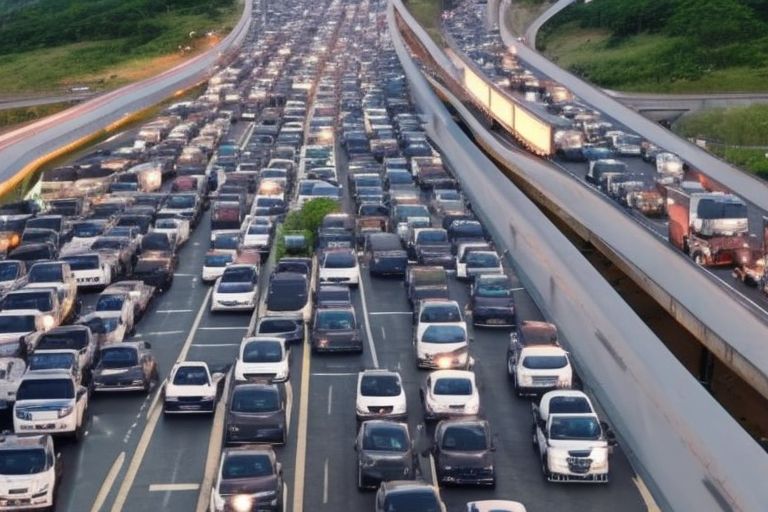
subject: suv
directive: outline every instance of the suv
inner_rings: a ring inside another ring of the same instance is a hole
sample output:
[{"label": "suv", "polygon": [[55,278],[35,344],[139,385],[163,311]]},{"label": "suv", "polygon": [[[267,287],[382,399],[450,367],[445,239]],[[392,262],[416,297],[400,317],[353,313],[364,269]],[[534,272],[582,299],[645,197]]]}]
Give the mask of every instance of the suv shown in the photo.
[{"label": "suv", "polygon": [[415,473],[415,455],[407,424],[389,420],[369,420],[361,424],[355,443],[355,450],[357,454],[357,489],[376,488],[382,481],[413,478]]},{"label": "suv", "polygon": [[567,352],[559,345],[556,326],[547,322],[531,321],[523,321],[510,336],[510,343],[507,353],[507,368],[518,396],[540,394],[558,388],[568,388],[572,387],[573,372]]},{"label": "suv", "polygon": [[425,266],[417,265],[408,267],[406,275],[406,279],[407,297],[412,306],[417,304],[424,299],[449,299],[448,278],[446,270],[442,267],[436,266]]},{"label": "suv", "polygon": [[55,497],[62,470],[61,465],[60,454],[55,453],[53,441],[50,435],[29,435],[21,436],[9,434],[1,434],[0,439],[0,498],[2,510],[7,511],[38,509],[54,510],[55,504]]},{"label": "suv", "polygon": [[[211,493],[210,512],[260,510],[283,511],[283,471],[272,448],[250,446],[241,448],[227,448],[223,450],[218,474]],[[254,497],[258,497],[258,502],[254,502]]]},{"label": "suv", "polygon": [[485,420],[477,419],[443,420],[436,426],[433,449],[438,482],[442,484],[495,486],[496,480],[493,453],[495,449],[490,431],[489,423]]},{"label": "suv", "polygon": [[85,430],[86,414],[88,403],[88,392],[86,387],[80,386],[70,370],[43,370],[29,373],[23,377],[17,392],[13,413],[14,432],[19,433],[44,433],[72,435],[77,440],[81,439]]}]

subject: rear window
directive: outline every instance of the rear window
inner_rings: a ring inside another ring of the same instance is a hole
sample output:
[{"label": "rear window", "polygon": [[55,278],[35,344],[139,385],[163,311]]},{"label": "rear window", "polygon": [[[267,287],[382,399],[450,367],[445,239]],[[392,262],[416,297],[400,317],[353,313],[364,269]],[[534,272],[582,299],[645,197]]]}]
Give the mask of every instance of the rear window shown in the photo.
[{"label": "rear window", "polygon": [[271,334],[287,332],[291,332],[297,329],[297,323],[289,320],[275,319],[271,319],[265,320],[259,323],[258,330],[259,334]]},{"label": "rear window", "polygon": [[87,332],[83,330],[84,331],[73,331],[66,334],[62,334],[51,332],[42,335],[38,342],[37,349],[69,349],[80,350],[86,346],[88,339]]},{"label": "rear window", "polygon": [[439,378],[434,382],[433,389],[433,393],[437,395],[471,395],[473,391],[472,383],[470,379],[462,378]]},{"label": "rear window", "polygon": [[528,356],[523,359],[522,364],[525,368],[532,369],[560,369],[566,367],[568,363],[566,356]]},{"label": "rear window", "polygon": [[84,270],[90,270],[99,268],[99,260],[98,256],[94,255],[90,255],[88,256],[70,256],[62,258],[65,261],[69,263],[70,267],[73,271]]},{"label": "rear window", "polygon": [[355,267],[356,259],[354,255],[350,252],[333,252],[327,254],[325,258],[324,265],[325,268],[351,268]]},{"label": "rear window", "polygon": [[231,410],[234,412],[255,413],[266,412],[273,412],[280,409],[280,400],[278,390],[271,388],[266,389],[244,388],[238,388],[236,387],[233,394],[231,404]]},{"label": "rear window", "polygon": [[0,309],[5,310],[17,310],[26,309],[44,311],[51,311],[53,308],[51,293],[11,293],[4,298],[0,304]]},{"label": "rear window", "polygon": [[281,342],[269,341],[252,341],[247,343],[243,350],[243,362],[250,363],[274,363],[282,361],[283,357],[283,350]]},{"label": "rear window", "polygon": [[56,399],[70,399],[74,398],[75,394],[73,382],[68,379],[24,379],[17,390],[16,401],[25,400]]}]

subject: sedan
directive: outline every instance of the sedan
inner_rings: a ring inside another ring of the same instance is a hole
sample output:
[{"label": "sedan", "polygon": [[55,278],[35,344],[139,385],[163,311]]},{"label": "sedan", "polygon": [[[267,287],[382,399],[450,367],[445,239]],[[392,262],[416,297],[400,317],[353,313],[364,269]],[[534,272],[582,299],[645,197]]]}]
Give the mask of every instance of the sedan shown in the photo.
[{"label": "sedan", "polygon": [[262,443],[285,444],[287,437],[287,428],[286,411],[290,397],[290,386],[286,387],[279,384],[257,383],[237,384],[233,389],[228,402],[225,423],[225,444],[245,444]]},{"label": "sedan", "polygon": [[202,281],[207,283],[215,281],[222,276],[226,268],[234,262],[235,254],[228,251],[209,251],[205,256],[201,274]]},{"label": "sedan", "polygon": [[103,346],[123,342],[128,333],[128,328],[122,316],[100,312],[92,312],[78,319],[77,324],[89,327],[96,341],[98,346]]},{"label": "sedan", "polygon": [[324,308],[316,310],[310,333],[310,339],[313,351],[317,352],[326,351],[344,351],[363,352],[363,344],[361,332],[356,317],[354,308],[348,307],[344,308]]},{"label": "sedan", "polygon": [[225,448],[222,453],[220,465],[212,491],[209,508],[211,512],[283,511],[283,472],[272,447],[243,447],[241,448]]},{"label": "sedan", "polygon": [[438,482],[442,485],[477,485],[494,487],[496,482],[494,459],[492,451],[495,451],[488,422],[484,420],[470,419],[443,420],[438,424],[435,431],[433,450]]},{"label": "sedan", "polygon": [[396,372],[384,369],[372,369],[359,372],[357,384],[356,415],[358,420],[373,418],[387,418],[404,420],[407,416],[407,402],[400,375]]},{"label": "sedan", "polygon": [[251,311],[255,308],[258,301],[258,273],[256,265],[234,264],[226,268],[221,277],[216,281],[211,301],[211,311]]},{"label": "sedan", "polygon": [[414,478],[415,469],[415,455],[407,424],[386,420],[369,420],[361,424],[355,443],[355,449],[357,453],[357,483],[358,489],[377,488],[382,481]]},{"label": "sedan", "polygon": [[100,349],[97,363],[93,370],[92,382],[94,391],[141,391],[148,392],[159,380],[156,360],[150,351],[151,345],[146,342],[124,342],[117,344],[113,344]]},{"label": "sedan", "polygon": [[289,379],[290,363],[290,350],[286,345],[286,340],[276,337],[257,336],[243,339],[241,343],[235,366],[235,381],[246,381],[262,379],[268,379],[273,382],[283,382]]},{"label": "sedan", "polygon": [[505,274],[487,274],[477,276],[472,284],[468,308],[471,312],[472,324],[490,327],[514,327],[516,323],[516,311],[512,286]]},{"label": "sedan", "polygon": [[189,239],[190,233],[190,222],[188,219],[178,218],[161,218],[156,221],[152,231],[165,233],[174,238],[178,246],[182,245]]},{"label": "sedan", "polygon": [[420,390],[420,396],[424,410],[425,421],[457,416],[478,415],[480,408],[480,398],[475,379],[475,375],[472,371],[450,370],[438,370],[430,374],[424,381]]},{"label": "sedan", "polygon": [[219,386],[225,375],[221,373],[211,374],[206,363],[185,361],[176,363],[171,371],[164,389],[163,412],[167,414],[172,413],[214,413]]},{"label": "sedan", "polygon": [[360,279],[360,273],[356,253],[353,249],[333,249],[325,252],[321,257],[321,264],[319,270],[319,279],[321,283],[327,283],[348,284],[354,286],[358,286]]}]

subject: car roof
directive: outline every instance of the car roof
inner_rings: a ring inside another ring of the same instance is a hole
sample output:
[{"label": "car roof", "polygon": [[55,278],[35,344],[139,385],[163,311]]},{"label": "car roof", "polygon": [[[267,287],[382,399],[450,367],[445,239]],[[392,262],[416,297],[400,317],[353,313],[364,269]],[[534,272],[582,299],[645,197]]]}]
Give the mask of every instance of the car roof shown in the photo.
[{"label": "car roof", "polygon": [[469,379],[475,382],[475,375],[473,371],[467,370],[437,370],[432,372],[428,375],[434,383],[437,379],[444,378],[456,378]]},{"label": "car roof", "polygon": [[0,450],[7,450],[23,448],[32,448],[39,447],[46,448],[48,443],[49,435],[38,435],[32,434],[18,435],[10,433],[2,433],[0,436]]},{"label": "car roof", "polygon": [[63,369],[48,369],[44,370],[40,370],[33,372],[25,373],[21,380],[38,380],[55,379],[61,378],[69,380],[72,380],[72,374],[70,371]]}]

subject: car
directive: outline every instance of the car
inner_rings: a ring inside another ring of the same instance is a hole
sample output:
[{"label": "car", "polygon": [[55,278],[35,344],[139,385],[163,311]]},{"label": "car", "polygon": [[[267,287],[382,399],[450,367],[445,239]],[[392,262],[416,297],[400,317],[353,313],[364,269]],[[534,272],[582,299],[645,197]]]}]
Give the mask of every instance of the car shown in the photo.
[{"label": "car", "polygon": [[99,347],[123,342],[128,335],[128,326],[121,315],[110,312],[91,312],[81,317],[77,320],[76,325],[83,325],[89,328]]},{"label": "car", "polygon": [[31,289],[21,289],[9,292],[0,301],[0,311],[34,310],[39,312],[43,317],[43,324],[47,330],[62,324],[67,319],[62,317],[63,309],[61,306],[56,288],[33,288]]},{"label": "car", "polygon": [[24,359],[17,357],[0,357],[0,410],[4,410],[12,407],[13,403],[16,399],[16,394],[22,377],[26,371],[27,366]]},{"label": "car", "polygon": [[372,276],[404,276],[408,262],[408,257],[407,253],[403,248],[399,237],[392,233],[373,233],[366,237],[364,243],[364,257],[369,267],[369,271]]},{"label": "car", "polygon": [[102,288],[108,286],[112,281],[116,271],[110,262],[109,258],[101,252],[94,251],[72,254],[61,257],[61,261],[67,262],[74,275],[78,288]]},{"label": "car", "polygon": [[319,282],[324,283],[347,284],[353,286],[359,285],[360,275],[356,252],[352,249],[339,248],[325,251],[320,257],[321,261],[319,269]]},{"label": "car", "polygon": [[279,316],[261,316],[258,319],[251,334],[255,336],[268,336],[277,337],[283,339],[290,344],[303,342],[305,337],[305,324],[301,318],[294,318]]},{"label": "car", "polygon": [[287,410],[289,406],[291,387],[274,383],[244,383],[235,385],[232,389],[228,400],[224,428],[226,445],[259,443],[285,444],[287,439]]},{"label": "car", "polygon": [[160,215],[170,213],[177,215],[185,219],[189,220],[192,229],[196,227],[202,214],[203,204],[199,197],[196,193],[175,193],[168,196],[163,207],[158,213]]},{"label": "car", "polygon": [[130,335],[135,329],[134,305],[130,293],[124,292],[102,292],[98,297],[93,311],[97,313],[103,318],[118,317],[125,326],[126,335]]},{"label": "car", "polygon": [[249,223],[245,231],[243,238],[243,245],[250,247],[255,247],[267,253],[271,246],[274,233],[273,223],[270,219],[262,217],[254,217]]},{"label": "car", "polygon": [[356,404],[356,416],[359,421],[377,418],[403,420],[407,418],[407,402],[405,393],[399,373],[383,369],[368,369],[358,373]]},{"label": "car", "polygon": [[91,251],[96,251],[103,255],[114,270],[115,276],[126,276],[132,273],[135,262],[138,256],[138,240],[125,236],[100,236],[94,242],[91,247]]},{"label": "car", "polygon": [[38,349],[27,357],[27,373],[57,369],[65,370],[72,375],[78,385],[86,385],[86,377],[85,373],[79,366],[78,351],[65,349],[59,350],[40,350]]},{"label": "car", "polygon": [[154,287],[160,291],[165,291],[172,286],[174,273],[178,262],[176,254],[177,250],[176,242],[165,233],[151,232],[143,236],[141,242],[141,252],[133,271],[133,277],[142,281],[146,284]]},{"label": "car", "polygon": [[305,322],[310,319],[312,303],[310,293],[310,280],[307,275],[297,272],[281,272],[272,274],[269,285],[266,301],[267,314],[274,316],[286,316],[302,318]]},{"label": "car", "polygon": [[258,303],[258,270],[255,265],[241,264],[232,264],[226,268],[214,285],[211,301],[211,311],[252,311]]},{"label": "car", "polygon": [[560,347],[556,325],[546,322],[526,320],[520,323],[517,328],[510,336],[510,341],[507,351],[507,370],[518,396],[533,396],[555,389],[564,389],[571,388],[573,384],[573,370],[567,351]]},{"label": "car", "polygon": [[516,310],[514,298],[514,292],[508,277],[503,274],[485,274],[476,276],[471,286],[470,297],[468,307],[473,325],[478,326],[507,328],[516,326]]},{"label": "car", "polygon": [[155,221],[155,224],[151,231],[165,233],[174,238],[177,245],[180,246],[184,244],[189,239],[190,233],[190,223],[188,219],[182,218],[160,218]]},{"label": "car", "polygon": [[17,511],[34,509],[55,510],[58,487],[62,473],[62,464],[60,454],[55,452],[51,435],[34,433],[21,436],[4,433],[0,437],[0,479],[4,482],[0,488],[0,511]]},{"label": "car", "polygon": [[15,290],[21,288],[27,284],[27,275],[25,263],[19,260],[4,260],[0,262],[0,294]]},{"label": "car", "polygon": [[0,312],[0,357],[22,357],[34,349],[41,333],[46,331],[44,315],[36,310],[13,310],[11,311]]},{"label": "car", "polygon": [[435,427],[434,440],[432,448],[435,464],[437,482],[441,485],[473,485],[495,487],[496,481],[495,464],[493,454],[495,447],[489,424],[486,420],[478,419],[451,419],[442,421]]},{"label": "car", "polygon": [[409,257],[420,264],[442,266],[447,269],[455,269],[455,260],[451,253],[451,245],[448,240],[447,231],[441,228],[414,228],[409,234],[407,245],[409,253]]},{"label": "car", "polygon": [[229,251],[215,250],[211,250],[206,253],[202,269],[201,276],[202,281],[208,283],[216,281],[223,274],[225,269],[235,261],[235,254]]},{"label": "car", "polygon": [[428,299],[449,299],[448,275],[445,269],[439,266],[409,265],[407,269],[405,281],[408,299],[412,307],[417,305],[421,300]]},{"label": "car", "polygon": [[526,512],[526,508],[522,503],[508,500],[482,500],[476,501],[468,502],[466,506],[466,512]]},{"label": "car", "polygon": [[148,307],[155,293],[155,288],[139,280],[122,280],[108,286],[102,293],[118,293],[123,292],[129,294],[134,307],[134,320],[137,321],[142,318]]},{"label": "car", "polygon": [[336,307],[334,308],[319,308],[315,312],[310,330],[310,342],[313,352],[349,351],[361,353],[363,349],[363,342],[361,330],[353,307]]},{"label": "car", "polygon": [[97,340],[93,335],[89,327],[82,325],[69,325],[56,327],[40,335],[35,348],[36,351],[45,350],[57,351],[60,350],[67,350],[76,351],[78,355],[78,366],[82,371],[85,377],[90,371],[94,362],[97,349]]},{"label": "car", "polygon": [[87,388],[79,384],[70,371],[64,370],[42,370],[24,375],[19,385],[13,409],[13,424],[15,433],[20,434],[37,433],[64,434],[80,440],[85,432],[86,416],[89,399]]},{"label": "car", "polygon": [[441,499],[438,488],[424,482],[404,480],[396,480],[382,482],[377,492],[375,502],[375,512],[447,512],[447,508]]},{"label": "car", "polygon": [[342,285],[320,284],[315,292],[314,301],[316,308],[329,307],[336,307],[351,306],[352,304],[351,292],[348,286]]},{"label": "car", "polygon": [[480,397],[476,382],[475,375],[472,371],[460,370],[438,370],[429,374],[424,380],[419,393],[424,411],[424,419],[429,421],[460,416],[474,416],[480,413]]},{"label": "car", "polygon": [[271,511],[282,511],[284,498],[283,493],[284,488],[282,467],[271,447],[248,446],[250,447],[226,448],[222,451],[221,460],[211,494],[209,508],[210,512]]},{"label": "car", "polygon": [[257,336],[242,339],[234,369],[234,377],[236,381],[267,380],[274,382],[284,382],[288,380],[290,375],[290,350],[285,339],[279,337]]},{"label": "car", "polygon": [[122,342],[101,347],[97,356],[98,361],[93,370],[93,390],[97,392],[118,391],[138,391],[149,392],[159,381],[157,364],[150,350],[152,345],[147,342]]},{"label": "car", "polygon": [[389,420],[368,420],[361,423],[355,442],[355,450],[357,454],[357,489],[376,489],[382,481],[410,479],[415,478],[415,463],[416,457],[407,424]]},{"label": "car", "polygon": [[471,249],[463,254],[463,258],[457,260],[456,266],[458,279],[472,279],[483,274],[496,274],[503,273],[503,268],[501,259],[495,251],[491,250],[479,250]]},{"label": "car", "polygon": [[219,392],[220,385],[225,377],[223,373],[211,373],[206,362],[184,361],[175,364],[171,370],[163,391],[163,410],[164,414],[214,413]]},{"label": "car", "polygon": [[78,287],[70,267],[68,263],[61,261],[43,262],[34,264],[30,269],[27,276],[28,281],[24,288],[49,288],[53,287],[57,289],[59,294],[59,298],[63,311],[61,316],[64,318],[70,318],[75,312],[77,301],[77,295]]}]

